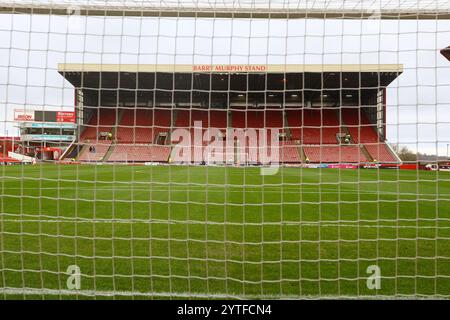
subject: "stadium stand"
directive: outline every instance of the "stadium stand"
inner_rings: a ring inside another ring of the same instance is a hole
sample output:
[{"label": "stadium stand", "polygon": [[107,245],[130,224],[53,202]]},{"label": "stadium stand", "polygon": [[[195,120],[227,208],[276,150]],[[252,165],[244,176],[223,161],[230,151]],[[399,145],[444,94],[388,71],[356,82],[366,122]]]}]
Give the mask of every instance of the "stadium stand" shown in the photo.
[{"label": "stadium stand", "polygon": [[128,109],[123,111],[121,120],[116,134],[116,138],[119,143],[152,143],[154,137],[152,125],[153,125],[153,111],[149,109],[138,109],[132,110]]},{"label": "stadium stand", "polygon": [[[112,141],[108,140],[102,141],[94,141],[93,143],[89,143],[89,140],[85,140],[83,149],[82,149],[80,155],[79,153],[78,159],[79,161],[92,162],[102,161],[109,149],[111,145]],[[93,151],[89,150],[90,148],[88,147],[93,147],[96,149]]]},{"label": "stadium stand", "polygon": [[210,117],[209,112],[206,110],[191,110],[190,119],[190,125],[193,126],[195,122],[202,122],[202,124],[203,128],[207,128],[209,127],[209,123]]},{"label": "stadium stand", "polygon": [[284,128],[283,119],[283,113],[280,109],[280,111],[276,110],[267,110],[265,113],[265,127],[270,128]]},{"label": "stadium stand", "polygon": [[367,160],[364,154],[361,150],[359,146],[350,145],[348,146],[304,146],[303,149],[305,153],[310,162],[315,163],[355,163],[366,162]]},{"label": "stadium stand", "polygon": [[[203,140],[203,136],[205,132],[209,125],[209,112],[206,110],[180,109],[175,109],[176,117],[175,125],[173,130],[181,129],[188,130],[191,135],[191,162],[202,163],[204,147],[206,144]],[[201,132],[200,142],[195,140],[195,135],[197,132]],[[200,127],[196,127],[200,121],[201,124]]]},{"label": "stadium stand", "polygon": [[[239,145],[236,151],[240,156],[238,156],[238,162],[243,163],[255,164],[264,162],[260,157],[260,153],[270,155],[270,151],[265,147],[271,145],[272,131],[276,129],[276,133],[284,132],[283,123],[283,115],[282,111],[274,110],[254,110],[242,111],[232,110],[232,127],[242,129],[267,129],[265,133],[266,137],[266,142],[262,143],[261,131],[256,131],[256,141],[249,138],[247,140],[247,145],[244,147]],[[291,162],[299,162],[298,153],[296,147],[290,146],[285,149],[280,144],[280,148],[276,151],[280,153],[278,158],[280,162],[285,158]]]},{"label": "stadium stand", "polygon": [[369,153],[372,158],[378,162],[380,162],[397,163],[398,161],[393,155],[385,143],[378,143],[374,144],[366,144],[364,145],[366,149]]},{"label": "stadium stand", "polygon": [[[153,109],[137,108],[139,109],[125,110],[123,112],[119,127],[116,134],[117,145],[113,147],[113,149],[107,160],[109,162],[167,162],[169,158],[171,148],[168,144],[167,138],[172,125],[172,111],[168,109],[157,108]],[[158,139],[162,137],[165,139]]]},{"label": "stadium stand", "polygon": [[176,114],[176,119],[174,127],[177,128],[189,128],[190,126],[190,110],[188,109],[177,109],[175,110]]},{"label": "stadium stand", "polygon": [[365,115],[363,110],[358,109],[354,108],[342,108],[342,118],[355,144],[356,143],[376,143],[380,141],[375,129],[374,125],[370,123],[370,122]]},{"label": "stadium stand", "polygon": [[336,111],[331,109],[304,110],[301,109],[297,110],[287,110],[287,115],[290,133],[291,133],[291,139],[295,140],[299,140],[304,144],[310,145],[329,144],[337,144],[338,142],[336,135],[340,130],[339,119],[337,118]]},{"label": "stadium stand", "polygon": [[[167,162],[170,154],[170,146],[162,146],[169,143],[166,139],[171,128],[172,118],[172,113],[170,109],[147,109],[143,108],[131,109],[117,109],[117,114],[115,109],[101,108],[94,112],[81,134],[80,140],[82,148],[81,152],[78,156],[78,161],[92,162],[99,161],[122,162],[148,162],[152,161]],[[101,133],[112,133],[118,114],[122,114],[113,141],[101,137]],[[162,134],[165,138],[162,142],[157,139]],[[93,152],[89,150],[89,146],[94,147],[95,151]],[[108,158],[107,154],[111,147],[112,151]],[[159,143],[164,145],[153,145]]]},{"label": "stadium stand", "polygon": [[231,127],[236,128],[245,128],[247,127],[246,122],[246,118],[245,111],[239,111],[233,110],[231,113],[232,123]]},{"label": "stadium stand", "polygon": [[226,129],[228,126],[228,115],[227,111],[217,110],[211,110],[210,113],[210,117],[211,127],[222,129]]},{"label": "stadium stand", "polygon": [[82,127],[81,140],[82,142],[86,140],[97,140],[101,132],[108,132],[108,133],[112,131],[113,127],[116,123],[116,110],[111,108],[100,108],[94,112],[92,116],[87,125],[84,126],[84,131]]},{"label": "stadium stand", "polygon": [[142,145],[132,145],[120,144],[115,147],[108,161],[113,162],[167,162],[170,155],[171,148],[168,146]]},{"label": "stadium stand", "polygon": [[[209,148],[205,153],[204,153],[206,157],[206,161],[211,161],[221,163],[228,162],[232,162],[234,159],[234,149],[227,150],[226,145],[226,130],[228,126],[228,112],[225,110],[210,110],[209,115],[210,127],[219,129],[222,133],[223,144],[221,144],[223,147],[223,152],[210,152]],[[208,137],[208,139],[212,140],[212,137]]]},{"label": "stadium stand", "polygon": [[285,142],[280,142],[280,163],[299,163],[301,162],[301,158],[299,154],[299,152],[298,145],[296,144],[292,141],[283,141]]},{"label": "stadium stand", "polygon": [[[265,149],[258,132],[256,140],[247,139],[247,146],[235,145],[235,150],[228,150],[227,154],[214,158],[214,153],[208,154],[206,148],[210,142],[218,138],[210,137],[209,141],[194,141],[195,122],[201,121],[201,131],[203,135],[207,128],[219,128],[223,133],[223,144],[225,148],[229,111],[214,109],[204,110],[183,108],[173,109],[166,108],[146,109],[124,109],[117,112],[111,109],[100,108],[98,113],[94,113],[82,135],[81,142],[86,145],[90,144],[95,147],[96,153],[90,152],[88,147],[83,148],[78,160],[83,161],[139,162],[169,162],[171,148],[169,139],[171,131],[179,128],[191,131],[191,162],[199,163],[211,159],[221,162],[233,160],[239,163],[256,164],[261,162],[259,151],[271,153]],[[243,129],[255,128],[260,129],[267,128],[266,137],[270,140],[272,130],[287,131],[291,134],[279,137],[279,162],[284,163],[302,163],[302,152],[310,163],[354,163],[372,161],[369,156],[380,162],[396,162],[397,160],[384,143],[380,142],[378,136],[363,112],[356,108],[341,108],[342,130],[337,108],[303,109],[285,109],[287,124],[285,124],[283,110],[250,110],[242,108],[231,109],[231,127]],[[110,148],[111,142],[99,140],[99,132],[112,132],[118,115],[120,115],[120,120],[113,143],[118,143]],[[351,145],[341,145],[337,137],[338,133],[345,132],[347,128],[352,138]]]},{"label": "stadium stand", "polygon": [[289,128],[290,136],[292,140],[301,140],[302,126],[302,114],[301,109],[299,110],[295,109],[297,110],[286,110],[287,122],[288,122],[287,127]]},{"label": "stadium stand", "polygon": [[247,119],[247,123],[246,127],[249,128],[264,128],[265,126],[264,111],[248,111],[246,114]]},{"label": "stadium stand", "polygon": [[156,108],[154,111],[154,125],[157,127],[162,127],[160,128],[165,129],[168,131],[172,124],[172,112],[170,109],[160,108]]}]

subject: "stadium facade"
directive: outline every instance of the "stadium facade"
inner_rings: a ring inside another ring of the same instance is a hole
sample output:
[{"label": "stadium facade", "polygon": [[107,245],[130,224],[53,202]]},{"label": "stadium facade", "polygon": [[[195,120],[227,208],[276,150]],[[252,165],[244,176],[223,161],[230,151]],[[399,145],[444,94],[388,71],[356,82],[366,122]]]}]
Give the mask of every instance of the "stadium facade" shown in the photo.
[{"label": "stadium facade", "polygon": [[[277,157],[270,158],[269,162],[288,165],[341,164],[358,166],[369,163],[397,164],[401,161],[386,142],[386,87],[403,72],[403,66],[398,64],[342,65],[159,65],[60,64],[57,71],[75,87],[78,138],[65,154],[66,158],[87,162],[178,163],[248,165],[268,164],[263,155],[276,153]],[[189,135],[182,137],[179,130],[183,130]]]}]

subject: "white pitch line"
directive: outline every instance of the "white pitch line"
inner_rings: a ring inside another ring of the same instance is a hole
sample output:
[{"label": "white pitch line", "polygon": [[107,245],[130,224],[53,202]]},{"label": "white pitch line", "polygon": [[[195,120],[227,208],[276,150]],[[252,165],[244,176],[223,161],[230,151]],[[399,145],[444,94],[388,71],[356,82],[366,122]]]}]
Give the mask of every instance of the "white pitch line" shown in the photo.
[{"label": "white pitch line", "polygon": [[336,222],[326,222],[328,223],[312,222],[299,223],[289,222],[280,222],[252,223],[248,222],[244,223],[236,223],[232,222],[226,223],[222,222],[202,221],[177,221],[173,220],[169,221],[165,220],[142,220],[120,219],[73,219],[68,218],[64,219],[42,219],[44,220],[36,219],[0,219],[1,222],[14,223],[78,223],[82,224],[84,223],[88,224],[92,223],[101,224],[99,223],[111,224],[115,223],[120,224],[133,224],[137,223],[144,224],[182,224],[205,225],[221,225],[225,226],[238,225],[294,225],[303,226],[336,227],[372,228],[412,229],[450,229],[450,226],[429,226],[413,225],[409,226],[403,225],[389,225],[367,224],[359,224],[356,222],[351,222],[352,224]]},{"label": "white pitch line", "polygon": [[14,295],[67,296],[102,297],[112,297],[116,296],[131,297],[146,297],[150,298],[154,297],[179,298],[227,299],[266,299],[271,300],[275,299],[288,300],[294,300],[301,299],[305,300],[318,299],[340,299],[344,300],[361,299],[384,299],[388,300],[393,299],[448,299],[449,295],[433,295],[429,296],[423,295],[360,295],[356,296],[346,295],[325,295],[321,296],[315,295],[269,295],[265,294],[261,295],[242,295],[238,294],[190,292],[152,292],[130,291],[114,291],[78,290],[58,289],[38,288],[17,288],[7,287],[5,288],[0,288],[0,294],[7,295]]},{"label": "white pitch line", "polygon": [[[89,188],[81,187],[77,188],[63,187],[59,187],[58,190],[81,191],[116,191],[123,190],[137,192],[146,192],[150,191],[163,192],[178,192],[182,191],[186,192],[190,191],[191,192],[218,193],[222,194],[227,193],[259,193],[271,191],[279,192],[281,194],[326,194],[360,194],[383,195],[415,196],[424,196],[437,197],[437,199],[447,198],[450,194],[445,193],[436,194],[428,193],[396,192],[369,190],[347,190],[327,189],[319,188],[319,190],[314,190],[310,191],[299,188],[292,191],[286,191],[279,188],[266,188],[259,190],[252,190],[252,187],[238,186],[229,188],[239,188],[242,190],[232,190],[224,189],[220,190],[195,188],[187,189],[184,187],[178,187],[156,188],[152,187],[144,188],[136,188],[125,186],[121,186],[119,187],[101,187]],[[31,188],[23,187],[25,188],[7,188],[7,190],[57,190],[51,187]]]}]

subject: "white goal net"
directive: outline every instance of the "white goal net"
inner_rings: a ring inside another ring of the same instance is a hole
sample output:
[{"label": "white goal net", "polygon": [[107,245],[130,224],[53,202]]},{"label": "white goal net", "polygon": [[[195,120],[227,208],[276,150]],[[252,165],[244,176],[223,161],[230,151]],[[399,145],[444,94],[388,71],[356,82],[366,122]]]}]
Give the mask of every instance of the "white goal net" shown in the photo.
[{"label": "white goal net", "polygon": [[0,298],[82,299],[111,297],[178,298],[450,298],[450,46],[450,9],[449,1],[201,1],[0,1]]}]

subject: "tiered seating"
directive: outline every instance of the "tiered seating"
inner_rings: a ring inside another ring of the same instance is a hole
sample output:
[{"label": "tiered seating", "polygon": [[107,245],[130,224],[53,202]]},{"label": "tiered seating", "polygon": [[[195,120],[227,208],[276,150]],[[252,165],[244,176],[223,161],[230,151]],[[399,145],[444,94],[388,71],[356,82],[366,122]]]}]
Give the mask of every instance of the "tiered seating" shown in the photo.
[{"label": "tiered seating", "polygon": [[304,126],[313,127],[320,127],[322,123],[322,114],[321,109],[304,109],[303,112],[303,116]]},{"label": "tiered seating", "polygon": [[303,126],[302,115],[302,111],[303,110],[300,109],[296,110],[286,110],[288,125],[290,129],[291,137],[292,140],[301,140],[302,131],[301,127]]},{"label": "tiered seating", "polygon": [[288,122],[291,134],[291,139],[295,140],[299,140],[304,144],[337,144],[338,142],[336,134],[340,132],[340,128],[339,121],[334,110],[330,109],[313,109],[303,110],[303,117],[302,114],[302,108],[297,110],[287,110]]},{"label": "tiered seating", "polygon": [[[175,128],[193,129],[195,127],[196,123],[201,122],[202,128],[206,128],[210,127],[209,122],[213,123],[218,122],[219,126],[211,125],[213,127],[226,128],[226,112],[220,112],[222,117],[218,120],[214,120],[212,115],[210,115],[208,111],[198,110],[185,110],[181,109],[177,111],[177,119],[175,124]],[[223,116],[225,116],[225,124],[223,124]]]},{"label": "tiered seating", "polygon": [[313,145],[318,144],[338,144],[338,139],[337,141],[336,135],[339,131],[338,127],[333,128],[304,128],[303,135],[301,140],[303,144]]},{"label": "tiered seating", "polygon": [[300,163],[301,159],[298,150],[298,146],[294,143],[291,141],[287,141],[285,142],[280,142],[280,149],[281,147],[280,154],[280,162],[283,163]]},{"label": "tiered seating", "polygon": [[154,112],[154,120],[153,135],[154,139],[161,133],[168,133],[172,124],[172,111],[169,109],[155,109]]},{"label": "tiered seating", "polygon": [[194,123],[197,122],[202,122],[202,126],[205,128],[208,128],[209,126],[210,116],[208,111],[206,110],[192,110],[191,113],[190,117],[191,121],[191,126],[194,126]]},{"label": "tiered seating", "polygon": [[167,162],[170,155],[171,148],[168,146],[162,146],[134,145],[117,145],[114,149],[108,161],[113,162]]},{"label": "tiered seating", "polygon": [[358,108],[342,108],[342,118],[350,133],[355,143],[365,144],[364,145],[372,158],[380,162],[398,162],[398,161],[388,148],[386,144],[382,142],[378,134],[375,126],[369,121],[364,112]]},{"label": "tiered seating", "polygon": [[125,110],[122,116],[121,126],[118,131],[117,137],[118,143],[115,147],[108,161],[113,162],[167,162],[169,157],[171,148],[170,146],[156,145],[158,136],[162,133],[168,133],[170,129],[172,121],[172,111],[169,109],[147,109]]},{"label": "tiered seating", "polygon": [[392,154],[388,148],[385,143],[379,143],[375,144],[366,144],[364,145],[372,158],[375,159],[380,162],[388,162],[392,163],[394,162],[398,162],[398,161]]},{"label": "tiered seating", "polygon": [[[100,108],[95,110],[90,120],[81,134],[80,141],[84,146],[78,157],[79,161],[95,162],[103,159],[109,149],[111,142],[110,140],[104,140],[99,138],[100,132],[111,132],[114,125],[116,125],[116,110],[109,108]],[[89,152],[89,146],[95,147],[95,152]]]},{"label": "tiered seating", "polygon": [[168,133],[172,124],[172,111],[169,109],[155,109],[153,112],[154,116],[153,125],[153,137],[156,138],[161,132],[165,132]]},{"label": "tiered seating", "polygon": [[265,127],[268,128],[282,128],[284,127],[283,120],[283,113],[280,109],[280,111],[276,110],[267,110],[265,114]]},{"label": "tiered seating", "polygon": [[249,111],[246,113],[247,119],[246,128],[264,128],[265,126],[264,111]]},{"label": "tiered seating", "polygon": [[[223,157],[223,161],[234,161],[237,152],[237,160],[242,163],[264,163],[263,154],[271,155],[265,148],[271,148],[271,130],[284,131],[283,110],[255,110],[235,109],[231,111],[231,124],[228,123],[228,110],[177,109],[175,114],[172,109],[124,109],[116,135],[117,143],[108,161],[117,162],[167,162],[170,156],[171,146],[156,145],[158,135],[164,131],[168,135],[171,129],[188,129],[191,133],[191,162],[209,161],[208,157],[202,159],[209,141],[194,141],[195,123],[201,121],[202,140],[205,131],[209,128],[218,128],[225,134],[227,127],[243,129],[267,129],[267,147],[263,143],[259,130],[255,140],[247,139],[246,143],[241,143],[236,151],[234,147]],[[310,163],[356,163],[369,161],[358,145],[339,145],[335,135],[340,132],[340,122],[335,109],[299,109],[286,109],[287,123],[291,133],[290,140],[275,144],[281,163],[301,163],[298,139]],[[381,162],[395,162],[396,158],[390,152],[385,144],[381,143],[372,125],[359,109],[342,108],[342,117],[356,144],[362,143],[373,158]],[[101,108],[91,119],[87,128],[82,135],[81,142],[95,146],[96,152],[90,152],[86,146],[78,158],[82,161],[103,161],[112,141],[98,140],[100,132],[110,132],[116,123],[116,110]],[[225,150],[227,136],[222,143]],[[176,118],[176,123],[172,123],[172,118]]]},{"label": "tiered seating", "polygon": [[[203,140],[204,133],[208,127],[209,123],[209,115],[207,110],[200,110],[179,109],[177,112],[177,117],[175,125],[175,129],[184,129],[189,131],[191,135],[191,140],[190,144],[191,148],[191,161],[200,163],[203,159],[203,151],[206,144]],[[201,137],[194,136],[201,130]],[[199,122],[201,123],[201,127],[197,127]],[[196,138],[201,140],[196,141]]]},{"label": "tiered seating", "polygon": [[323,109],[322,112],[322,116],[323,126],[329,127],[331,126],[338,127],[340,126],[340,122],[337,116],[336,109]]},{"label": "tiered seating", "polygon": [[233,110],[231,114],[232,120],[232,127],[235,128],[245,128],[247,127],[246,122],[246,118],[245,111],[235,111]]},{"label": "tiered seating", "polygon": [[[203,141],[204,134],[206,130],[209,126],[210,118],[208,111],[198,110],[192,110],[190,114],[190,124],[192,143],[191,142],[192,148],[192,161],[197,162],[201,162],[203,159],[203,154],[204,148],[208,143]],[[202,131],[201,141],[195,141],[195,132],[198,132],[200,128],[198,125],[199,122],[201,122],[201,133]]]},{"label": "tiered seating", "polygon": [[[107,161],[167,161],[170,153],[170,146],[158,146],[150,145],[156,143],[156,139],[161,132],[169,132],[172,121],[172,113],[170,109],[152,109],[138,108],[136,109],[127,109],[123,110],[121,120],[116,132],[115,139],[118,143]],[[86,145],[77,159],[81,161],[99,161],[103,160],[112,142],[107,140],[100,140],[99,137],[100,132],[111,132],[113,127],[116,123],[116,109],[101,108],[95,112],[82,134],[80,141]],[[95,152],[89,152],[89,146],[95,146]]]},{"label": "tiered seating", "polygon": [[[232,111],[232,127],[242,129],[259,129],[255,132],[256,136],[256,140],[248,138],[245,146],[240,146],[237,152],[241,156],[238,156],[239,162],[256,163],[265,162],[260,158],[259,149],[261,148],[265,148],[265,145],[271,145],[271,139],[272,131],[274,130],[278,133],[284,131],[283,124],[283,115],[282,111],[274,110],[267,111],[259,110],[252,110],[248,111]],[[266,143],[262,142],[261,134],[266,134]],[[247,133],[252,137],[253,132]],[[265,133],[260,130],[266,130]]]},{"label": "tiered seating", "polygon": [[[85,145],[80,154],[78,158],[79,161],[83,161],[92,162],[101,161],[104,157],[109,149],[111,144],[111,141],[107,140],[103,141],[99,141],[91,144],[87,143]],[[95,152],[90,152],[89,149],[90,145],[91,146],[95,147]]]},{"label": "tiered seating", "polygon": [[153,110],[145,109],[138,109],[132,110],[128,109],[123,111],[122,118],[119,127],[117,131],[116,138],[119,143],[153,143]]},{"label": "tiered seating", "polygon": [[[301,158],[298,151],[298,145],[291,141],[286,141],[272,146],[269,142],[269,146],[253,145],[253,144],[245,148],[240,148],[236,151],[242,155],[238,157],[240,163],[266,163],[270,160],[271,162],[284,163],[301,163]],[[277,152],[278,154],[276,157],[272,152]]]},{"label": "tiered seating", "polygon": [[352,146],[304,146],[303,149],[307,157],[311,163],[355,163],[366,162],[367,160],[364,154],[358,146],[350,145]]},{"label": "tiered seating", "polygon": [[323,115],[322,122],[323,120],[322,134],[321,139],[322,137],[322,144],[335,144],[339,143],[335,135],[341,132],[340,126],[340,122],[337,116],[336,109],[323,109]]},{"label": "tiered seating", "polygon": [[303,130],[302,143],[305,144],[337,144],[336,134],[340,131],[339,126],[339,122],[337,118],[334,110],[324,109],[317,110],[304,110],[304,124],[305,126]]},{"label": "tiered seating", "polygon": [[155,109],[154,112],[154,126],[159,127],[165,128],[168,130],[171,125],[172,121],[172,111],[169,109]]},{"label": "tiered seating", "polygon": [[81,137],[81,141],[90,140],[97,140],[99,136],[100,132],[111,132],[113,127],[116,123],[116,110],[109,108],[102,108],[95,110],[92,117],[87,125],[85,125],[85,129],[82,132]]},{"label": "tiered seating", "polygon": [[375,127],[367,118],[362,110],[354,108],[342,108],[342,118],[351,135],[354,142],[357,143],[376,143],[380,141],[380,140],[376,132]]},{"label": "tiered seating", "polygon": [[227,122],[228,115],[227,111],[211,110],[210,113],[210,117],[211,127],[213,128],[226,129],[228,126]]},{"label": "tiered seating", "polygon": [[186,128],[190,127],[190,110],[188,109],[178,109],[180,110],[176,110],[176,116],[177,114],[175,125],[174,127],[177,128]]},{"label": "tiered seating", "polygon": [[265,128],[265,119],[264,111],[259,111],[252,110],[248,111],[232,111],[232,128]]},{"label": "tiered seating", "polygon": [[[227,161],[233,161],[230,159],[234,159],[234,150],[230,150],[226,151],[226,130],[228,126],[228,110],[209,110],[209,127],[218,129],[222,132],[224,136],[223,143],[220,144],[223,146],[222,152],[214,158],[219,159],[224,162]],[[193,156],[201,156],[201,152],[205,153],[206,149],[205,143],[203,148],[195,147],[193,152]],[[212,161],[207,154],[205,161]],[[203,112],[203,118],[205,117],[205,112]],[[209,140],[212,140],[211,136]],[[243,111],[241,114],[244,115]],[[208,116],[208,111],[206,113]],[[245,123],[245,120],[242,122]]]}]

